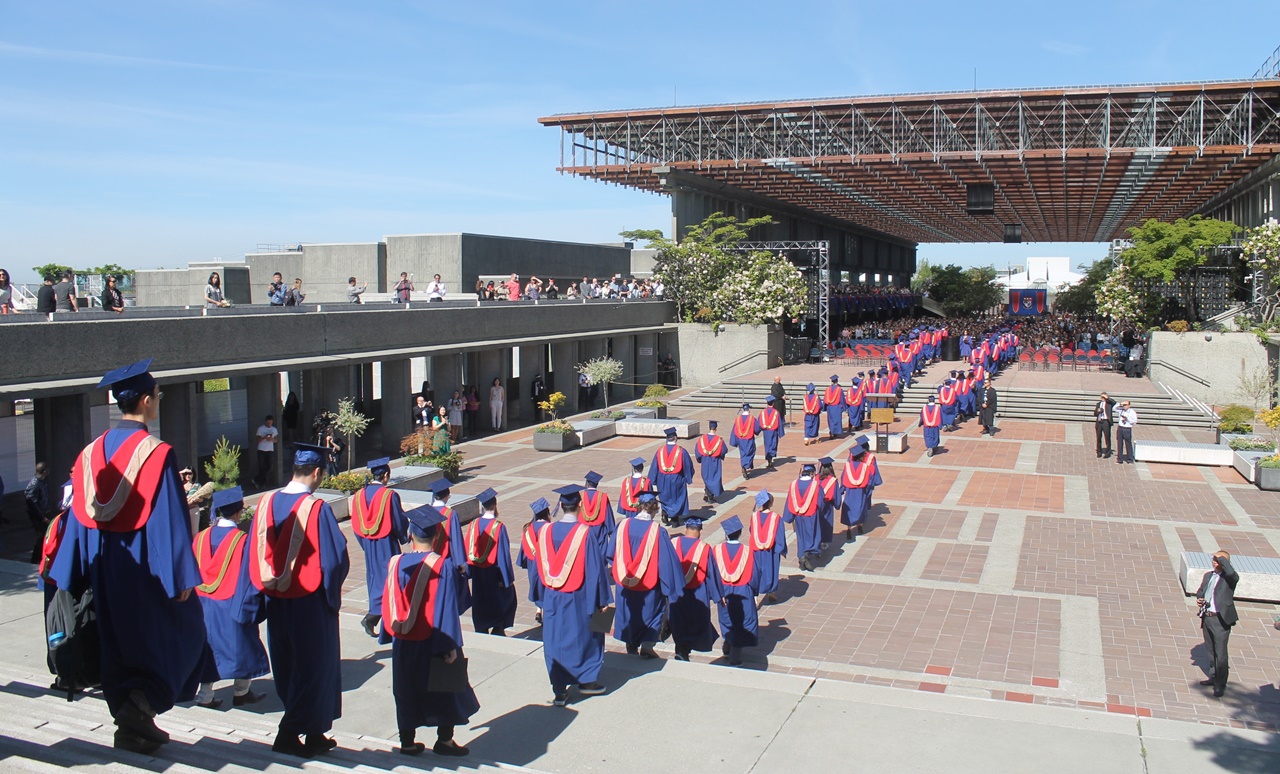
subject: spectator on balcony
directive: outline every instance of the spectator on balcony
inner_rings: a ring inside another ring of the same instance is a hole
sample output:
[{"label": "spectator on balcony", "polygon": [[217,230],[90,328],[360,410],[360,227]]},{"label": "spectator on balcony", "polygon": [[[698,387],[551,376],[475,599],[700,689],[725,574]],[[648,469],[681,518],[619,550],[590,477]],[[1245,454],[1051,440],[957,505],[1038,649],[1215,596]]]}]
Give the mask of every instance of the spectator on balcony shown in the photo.
[{"label": "spectator on balcony", "polygon": [[[117,286],[118,282],[118,278],[113,275],[108,275],[105,286],[102,292],[100,299],[103,310],[110,312],[123,313],[125,306],[123,297]],[[4,303],[0,300],[0,306]]]},{"label": "spectator on balcony", "polygon": [[441,275],[437,273],[433,275],[433,280],[427,285],[428,302],[443,302],[447,293],[447,289],[441,279]]},{"label": "spectator on balcony", "polygon": [[559,298],[560,289],[556,284],[554,278],[549,278],[543,290],[543,292],[546,298],[554,300]]},{"label": "spectator on balcony", "polygon": [[13,301],[13,289],[9,274],[6,270],[0,269],[0,314],[10,314],[16,312]]},{"label": "spectator on balcony", "polygon": [[285,300],[286,290],[284,286],[282,274],[279,272],[275,272],[271,282],[268,287],[268,298],[271,306],[285,306]]},{"label": "spectator on balcony", "polygon": [[61,281],[52,287],[57,311],[63,311],[78,312],[78,306],[73,273],[69,270],[62,273]]},{"label": "spectator on balcony", "polygon": [[542,285],[541,280],[535,276],[531,276],[529,282],[525,285],[524,298],[531,300],[537,300],[541,297]]},{"label": "spectator on balcony", "polygon": [[411,298],[411,293],[415,289],[411,278],[407,272],[402,272],[399,281],[394,288],[394,298],[396,303],[409,303]]},{"label": "spectator on balcony", "polygon": [[348,279],[349,284],[347,294],[349,302],[355,304],[362,304],[361,295],[367,291],[367,281],[357,288],[357,278],[353,276]]},{"label": "spectator on balcony", "polygon": [[517,273],[512,273],[508,281],[504,283],[507,291],[507,299],[510,301],[519,301],[521,297],[521,285]]},{"label": "spectator on balcony", "polygon": [[215,271],[210,274],[208,281],[204,290],[204,300],[206,309],[222,308],[229,307],[230,303],[225,298],[221,282],[220,274]]},{"label": "spectator on balcony", "polygon": [[578,283],[570,283],[566,291],[566,299],[578,299],[580,296],[580,292]]},{"label": "spectator on balcony", "polygon": [[288,307],[293,306],[300,306],[305,300],[306,295],[303,289],[303,284],[301,278],[295,278],[293,285],[285,293],[284,305]]}]

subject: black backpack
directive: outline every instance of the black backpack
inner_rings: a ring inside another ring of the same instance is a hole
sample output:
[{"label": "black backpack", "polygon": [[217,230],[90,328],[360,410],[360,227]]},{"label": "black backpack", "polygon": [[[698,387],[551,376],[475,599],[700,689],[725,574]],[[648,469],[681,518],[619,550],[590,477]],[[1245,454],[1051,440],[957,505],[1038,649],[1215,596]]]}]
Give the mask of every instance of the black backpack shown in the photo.
[{"label": "black backpack", "polygon": [[75,693],[99,684],[100,662],[99,642],[96,618],[93,607],[93,590],[88,588],[78,596],[59,588],[54,591],[46,610],[46,628],[48,647],[47,659],[50,671],[55,677],[52,689],[67,691],[67,700],[71,701]]}]

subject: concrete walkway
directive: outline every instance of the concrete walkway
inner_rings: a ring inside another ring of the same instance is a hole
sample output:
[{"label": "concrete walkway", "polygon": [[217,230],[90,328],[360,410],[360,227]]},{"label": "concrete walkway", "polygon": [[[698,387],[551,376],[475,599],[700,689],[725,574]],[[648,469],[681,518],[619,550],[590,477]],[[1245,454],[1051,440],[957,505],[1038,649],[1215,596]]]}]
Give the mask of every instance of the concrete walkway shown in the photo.
[{"label": "concrete walkway", "polygon": [[[459,771],[646,772],[656,771],[751,772],[859,770],[882,772],[1088,772],[1137,774],[1280,771],[1280,737],[1266,733],[1101,712],[930,693],[803,676],[666,660],[649,662],[610,652],[603,677],[610,693],[590,699],[573,698],[568,708],[552,708],[539,641],[468,634],[466,646],[482,710],[457,736],[474,754],[463,761],[395,755],[396,733],[390,687],[390,648],[379,648],[360,631],[356,613],[343,613],[344,716],[335,729],[341,747],[322,759],[304,763],[269,752],[280,709],[268,677],[256,682],[271,698],[249,710],[178,707],[159,720],[175,739],[152,758],[111,749],[112,726],[104,704],[94,695],[70,703],[46,690],[40,594],[34,588],[29,566],[0,562],[0,771],[78,770],[193,772],[268,772],[306,770],[410,771],[435,766]],[[229,707],[229,689],[220,690]]]}]

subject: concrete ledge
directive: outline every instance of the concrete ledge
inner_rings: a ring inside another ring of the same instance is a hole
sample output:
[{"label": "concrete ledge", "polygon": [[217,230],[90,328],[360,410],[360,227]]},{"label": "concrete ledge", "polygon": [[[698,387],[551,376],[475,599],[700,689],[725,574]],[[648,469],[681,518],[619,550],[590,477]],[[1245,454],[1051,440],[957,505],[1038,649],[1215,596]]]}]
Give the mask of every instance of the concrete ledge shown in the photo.
[{"label": "concrete ledge", "polygon": [[[466,523],[478,517],[480,510],[478,502],[474,496],[454,495],[449,499],[449,507],[458,514],[460,522]],[[433,498],[431,493],[418,490],[405,489],[390,487],[400,495],[402,507],[406,510],[431,503]]]},{"label": "concrete ledge", "polygon": [[888,451],[891,453],[904,453],[908,448],[908,433],[892,433],[888,435]]},{"label": "concrete ledge", "polygon": [[621,436],[664,437],[666,428],[673,427],[677,430],[677,437],[685,439],[695,438],[701,434],[699,421],[695,420],[663,419],[624,419],[616,422],[616,434]]},{"label": "concrete ledge", "polygon": [[584,446],[611,438],[617,434],[615,428],[616,422],[611,420],[582,420],[571,423],[575,431],[580,446]]},{"label": "concrete ledge", "polygon": [[1233,451],[1233,466],[1248,482],[1257,484],[1257,462],[1264,457],[1269,456],[1270,452],[1249,452]]},{"label": "concrete ledge", "polygon": [[1229,447],[1217,444],[1179,443],[1175,442],[1135,441],[1134,446],[1135,459],[1139,461],[1212,466],[1232,466],[1234,462],[1234,453]]},{"label": "concrete ledge", "polygon": [[426,465],[421,466],[411,465],[406,465],[401,467],[391,469],[390,486],[398,490],[407,490],[430,491],[431,484],[444,477],[444,472],[440,468]]},{"label": "concrete ledge", "polygon": [[622,409],[628,418],[642,419],[647,418],[657,418],[657,410],[653,408],[639,408],[634,407]]},{"label": "concrete ledge", "polygon": [[[1231,556],[1231,564],[1241,577],[1234,593],[1236,599],[1270,602],[1280,602],[1280,559],[1244,556]],[[1185,552],[1180,557],[1179,578],[1187,595],[1194,595],[1198,588],[1205,573],[1211,570],[1211,554],[1199,552]]]}]

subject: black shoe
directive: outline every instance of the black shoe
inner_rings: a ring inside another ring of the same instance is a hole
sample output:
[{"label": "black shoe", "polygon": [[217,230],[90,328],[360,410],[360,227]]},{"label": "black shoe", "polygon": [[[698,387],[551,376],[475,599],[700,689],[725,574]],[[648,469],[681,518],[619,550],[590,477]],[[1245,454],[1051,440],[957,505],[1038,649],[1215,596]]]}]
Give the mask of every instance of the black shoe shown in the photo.
[{"label": "black shoe", "polygon": [[266,698],[265,693],[257,693],[251,691],[242,695],[233,696],[233,706],[237,707],[255,704]]},{"label": "black shoe", "polygon": [[281,730],[278,733],[272,745],[272,751],[276,752],[304,758],[309,758],[313,756],[315,752],[310,751],[302,742],[296,734],[290,734]]},{"label": "black shoe", "polygon": [[1215,688],[1212,695],[1216,698],[1221,698],[1225,692],[1225,688]]},{"label": "black shoe", "polygon": [[322,734],[307,734],[304,748],[311,752],[308,757],[325,753],[337,747],[337,741]]},{"label": "black shoe", "polygon": [[585,696],[592,696],[603,695],[607,689],[601,684],[597,682],[586,683],[578,686],[580,692]]},{"label": "black shoe", "polygon": [[628,644],[626,647],[626,651],[628,655],[639,655],[639,650],[638,646]]},{"label": "black shoe", "polygon": [[419,742],[415,742],[405,745],[403,742],[398,749],[399,754],[410,755],[418,755],[425,751],[426,748],[424,744]]},{"label": "black shoe", "polygon": [[494,628],[491,632],[492,636],[502,637],[506,637],[505,630],[501,628]]},{"label": "black shoe", "polygon": [[362,618],[361,625],[368,636],[376,639],[378,636],[377,627],[380,620],[380,616],[372,614],[368,614]]},{"label": "black shoe", "polygon": [[659,656],[654,649],[653,646],[645,646],[640,649],[640,655],[642,659],[657,659]]},{"label": "black shoe", "polygon": [[1199,681],[1199,685],[1204,686],[1211,686],[1215,684],[1215,680],[1213,678],[1209,678],[1204,680]]},{"label": "black shoe", "polygon": [[682,661],[686,662],[690,661],[689,653],[678,651],[676,651],[674,658],[678,661]]},{"label": "black shoe", "polygon": [[726,641],[722,647],[722,654],[726,657],[730,655],[731,649],[731,645]]},{"label": "black shoe", "polygon": [[223,699],[214,698],[206,703],[197,702],[196,706],[208,709],[217,709],[223,705]]},{"label": "black shoe", "polygon": [[163,744],[169,742],[169,735],[155,725],[154,720],[130,699],[123,703],[115,720],[117,726],[128,733],[136,735],[154,743]]},{"label": "black shoe", "polygon": [[1100,452],[1099,452],[1096,454],[1097,458],[1101,459],[1103,456],[1104,455]]},{"label": "black shoe", "polygon": [[854,541],[854,531],[852,527],[846,528],[846,541]]},{"label": "black shoe", "polygon": [[567,693],[556,693],[553,698],[553,706],[562,707],[567,706]]},{"label": "black shoe", "polygon": [[542,611],[537,611],[535,614],[535,622],[540,625],[543,624],[543,615]]},{"label": "black shoe", "polygon": [[447,741],[437,741],[433,746],[433,752],[438,755],[456,757],[462,757],[469,754],[469,748],[462,746],[451,740]]},{"label": "black shoe", "polygon": [[768,469],[772,469],[774,467],[773,460],[772,458],[766,458],[766,464]]},{"label": "black shoe", "polygon": [[151,740],[127,730],[118,727],[114,735],[114,748],[146,755],[155,751],[161,747],[161,743]]}]

